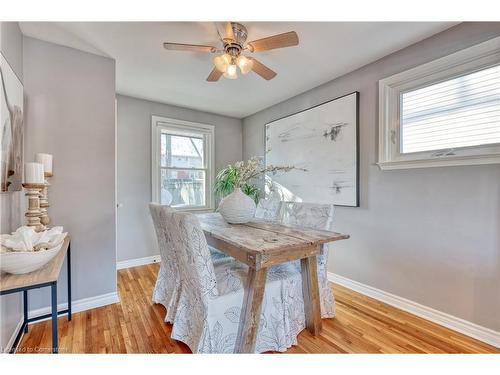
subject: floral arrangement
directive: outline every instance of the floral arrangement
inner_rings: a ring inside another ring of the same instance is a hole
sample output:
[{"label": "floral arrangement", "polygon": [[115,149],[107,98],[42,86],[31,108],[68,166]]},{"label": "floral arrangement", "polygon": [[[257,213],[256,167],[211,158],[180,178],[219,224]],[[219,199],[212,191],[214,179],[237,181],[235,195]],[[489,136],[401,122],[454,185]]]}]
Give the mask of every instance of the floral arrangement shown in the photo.
[{"label": "floral arrangement", "polygon": [[216,194],[220,197],[224,197],[234,191],[234,189],[240,188],[245,194],[253,198],[257,204],[260,197],[260,190],[257,185],[250,183],[251,180],[267,173],[275,175],[279,172],[288,172],[292,170],[299,170],[306,171],[306,169],[300,168],[293,166],[280,166],[268,165],[266,168],[263,164],[262,158],[257,157],[253,157],[246,161],[239,161],[233,164],[229,165],[218,173],[216,180],[214,189]]}]

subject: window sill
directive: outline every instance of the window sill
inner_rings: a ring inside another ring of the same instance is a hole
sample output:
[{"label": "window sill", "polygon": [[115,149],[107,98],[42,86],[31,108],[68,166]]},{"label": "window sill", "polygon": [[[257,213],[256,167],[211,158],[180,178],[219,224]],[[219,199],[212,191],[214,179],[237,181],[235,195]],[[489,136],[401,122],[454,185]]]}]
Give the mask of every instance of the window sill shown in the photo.
[{"label": "window sill", "polygon": [[500,164],[500,154],[487,154],[489,155],[467,156],[460,156],[435,158],[431,159],[410,160],[388,161],[378,162],[377,164],[381,170],[411,169],[419,168],[438,167],[456,166],[475,165]]}]

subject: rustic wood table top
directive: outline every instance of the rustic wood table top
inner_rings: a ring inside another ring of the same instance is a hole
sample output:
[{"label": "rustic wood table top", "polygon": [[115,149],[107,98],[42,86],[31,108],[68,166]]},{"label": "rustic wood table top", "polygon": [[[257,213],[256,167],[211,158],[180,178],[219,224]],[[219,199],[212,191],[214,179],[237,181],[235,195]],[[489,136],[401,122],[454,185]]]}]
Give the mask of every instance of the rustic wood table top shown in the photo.
[{"label": "rustic wood table top", "polygon": [[302,253],[304,249],[308,249],[326,243],[349,238],[349,235],[332,232],[268,222],[257,219],[245,224],[228,224],[219,213],[196,214],[210,246],[211,245],[256,269],[295,259],[302,259],[295,254]]}]

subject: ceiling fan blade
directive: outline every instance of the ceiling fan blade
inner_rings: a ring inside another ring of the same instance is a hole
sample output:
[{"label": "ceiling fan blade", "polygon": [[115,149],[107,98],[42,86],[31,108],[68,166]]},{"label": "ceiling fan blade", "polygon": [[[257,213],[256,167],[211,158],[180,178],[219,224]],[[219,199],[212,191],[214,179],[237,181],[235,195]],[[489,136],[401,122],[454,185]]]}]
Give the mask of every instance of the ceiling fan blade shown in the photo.
[{"label": "ceiling fan blade", "polygon": [[252,57],[251,59],[253,62],[252,66],[252,70],[263,78],[267,80],[270,80],[274,78],[274,77],[278,74],[260,62],[256,59]]},{"label": "ceiling fan blade", "polygon": [[210,74],[209,75],[206,80],[209,82],[214,82],[218,81],[221,76],[222,76],[222,71],[221,73],[218,69],[214,67]]},{"label": "ceiling fan blade", "polygon": [[249,42],[248,47],[251,52],[256,52],[269,50],[286,47],[295,46],[299,44],[298,34],[294,31],[285,33],[276,35]]},{"label": "ceiling fan blade", "polygon": [[183,44],[179,43],[174,43],[165,42],[163,45],[165,49],[170,50],[184,51],[199,52],[215,53],[217,49],[216,47],[204,45]]},{"label": "ceiling fan blade", "polygon": [[232,23],[230,22],[225,22],[224,27],[224,39],[230,39],[234,40],[235,39],[233,30]]}]

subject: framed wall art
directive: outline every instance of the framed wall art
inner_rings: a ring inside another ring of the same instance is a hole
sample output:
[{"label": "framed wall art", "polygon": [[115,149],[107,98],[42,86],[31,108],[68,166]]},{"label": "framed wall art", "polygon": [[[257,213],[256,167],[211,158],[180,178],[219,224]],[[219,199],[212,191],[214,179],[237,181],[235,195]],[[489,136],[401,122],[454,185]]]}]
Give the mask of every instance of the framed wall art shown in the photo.
[{"label": "framed wall art", "polygon": [[265,160],[266,166],[275,165],[284,165],[293,166],[298,168],[287,173],[266,176],[266,182],[272,182],[273,191],[278,190],[283,200],[333,204],[343,206],[359,207],[359,92],[354,92],[291,115],[273,121],[265,125]]}]

